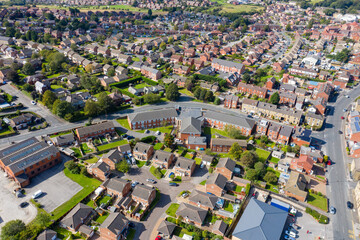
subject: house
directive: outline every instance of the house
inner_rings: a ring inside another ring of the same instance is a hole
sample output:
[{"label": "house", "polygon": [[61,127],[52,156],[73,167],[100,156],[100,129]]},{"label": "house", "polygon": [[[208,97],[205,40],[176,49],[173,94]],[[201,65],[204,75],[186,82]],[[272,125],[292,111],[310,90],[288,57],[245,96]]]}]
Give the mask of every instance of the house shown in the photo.
[{"label": "house", "polygon": [[149,112],[142,112],[138,113],[130,114],[127,116],[130,127],[132,130],[137,129],[144,129],[158,127],[166,125],[175,125],[176,121],[176,117],[179,115],[175,109],[166,109],[164,110],[156,110]]},{"label": "house", "polygon": [[137,142],[133,149],[133,154],[134,158],[140,161],[149,161],[152,156],[154,152],[154,149],[152,145],[146,143],[138,142]]},{"label": "house", "polygon": [[152,203],[156,196],[156,189],[153,187],[148,186],[143,184],[140,184],[136,185],[132,193],[132,199],[136,202],[141,204],[142,206],[147,207]]},{"label": "house", "polygon": [[40,240],[56,240],[57,238],[57,233],[54,231],[50,229],[46,229],[35,239]]},{"label": "house", "polygon": [[291,137],[291,136],[293,132],[293,128],[289,126],[283,125],[280,130],[279,133],[277,141],[279,143],[285,145],[289,144]]},{"label": "house", "polygon": [[188,117],[183,119],[182,119],[180,123],[180,135],[179,139],[183,140],[181,141],[186,141],[191,136],[199,137],[201,134],[201,129],[202,121],[198,119],[192,117]]},{"label": "house", "polygon": [[132,148],[131,148],[130,144],[126,144],[124,145],[118,146],[118,150],[123,154],[130,154],[132,152]]},{"label": "house", "polygon": [[8,123],[12,128],[17,129],[22,129],[27,127],[34,121],[36,117],[31,113],[24,113],[16,117],[10,119],[6,118],[4,118],[4,121]]},{"label": "house", "polygon": [[195,169],[196,165],[196,164],[194,160],[183,157],[179,157],[176,162],[174,166],[174,171],[175,175],[180,176],[186,176],[191,177]]},{"label": "house", "polygon": [[267,94],[267,90],[265,87],[261,87],[250,84],[247,84],[243,82],[239,82],[239,83],[237,87],[237,91],[238,89],[239,93],[245,94],[251,96],[255,96],[262,98],[266,98]]},{"label": "house", "polygon": [[236,109],[238,107],[239,101],[239,97],[234,95],[228,95],[225,97],[224,106],[224,107],[228,108],[232,108]]},{"label": "house", "polygon": [[324,158],[323,154],[321,150],[313,149],[311,147],[301,146],[300,149],[300,156],[301,156],[305,155],[311,158],[314,162],[315,163],[317,162],[322,163]]},{"label": "house", "polygon": [[100,160],[95,163],[96,164],[91,165],[88,169],[89,174],[90,174],[99,179],[103,181],[105,181],[108,177],[110,174],[110,170],[111,170],[109,165],[101,160]]},{"label": "house", "polygon": [[314,161],[309,157],[305,155],[303,155],[298,158],[292,159],[290,166],[290,169],[300,172],[304,172],[307,174],[313,174],[313,170],[312,170],[314,163]]},{"label": "house", "polygon": [[183,75],[187,75],[189,74],[191,69],[189,68],[191,67],[181,65],[175,64],[173,68],[173,72],[176,74]]},{"label": "house", "polygon": [[292,197],[298,200],[303,202],[306,200],[308,193],[306,189],[307,187],[308,181],[303,174],[293,171],[290,173],[290,177],[284,189],[284,194],[289,197]]},{"label": "house", "polygon": [[60,225],[65,228],[71,231],[76,232],[79,230],[80,226],[85,225],[89,222],[90,222],[95,212],[93,208],[82,203],[78,203],[60,222]]},{"label": "house", "polygon": [[107,135],[107,134],[111,134],[115,133],[115,128],[113,122],[109,121],[105,121],[100,123],[99,123],[88,126],[77,128],[75,131],[76,135],[80,142],[83,142],[88,140],[94,138]]},{"label": "house", "polygon": [[75,141],[75,139],[73,133],[68,133],[70,134],[60,135],[55,137],[51,139],[55,146],[63,146],[72,145]]},{"label": "house", "polygon": [[229,181],[230,179],[231,181],[233,174],[236,164],[234,161],[229,158],[220,158],[218,163],[216,167],[216,173],[219,173],[226,177]]},{"label": "house", "polygon": [[40,94],[44,94],[46,90],[50,89],[49,88],[49,84],[46,84],[46,82],[42,82],[38,81],[35,84],[35,88],[36,92],[38,92]]},{"label": "house", "polygon": [[141,69],[141,73],[145,76],[151,79],[156,81],[162,77],[162,75],[160,71],[156,69],[150,67],[144,66],[142,66]]},{"label": "house", "polygon": [[209,155],[205,155],[205,153],[202,157],[202,164],[203,164],[208,167],[210,167],[214,159],[214,157]]},{"label": "house", "polygon": [[297,127],[293,133],[292,136],[291,142],[294,143],[299,146],[306,145],[310,145],[312,140],[311,134],[312,132],[311,130],[299,127]]},{"label": "house", "polygon": [[192,149],[196,150],[200,149],[201,150],[206,149],[207,145],[207,142],[206,137],[196,136],[189,136],[185,144],[188,149]]},{"label": "house", "polygon": [[114,150],[111,150],[107,153],[102,156],[101,160],[107,164],[110,168],[111,170],[115,170],[116,168],[116,164],[120,162],[122,160],[124,160],[124,156],[122,152],[117,149],[112,149]]},{"label": "house", "polygon": [[121,66],[117,66],[115,69],[116,74],[121,75],[126,75],[128,72],[129,71],[125,68]]},{"label": "house", "polygon": [[212,152],[229,152],[229,151],[231,147],[234,143],[238,143],[240,147],[246,150],[247,146],[247,144],[246,140],[242,140],[223,138],[211,138],[210,147]]},{"label": "house", "polygon": [[181,204],[176,212],[176,216],[182,216],[184,222],[188,223],[189,224],[193,224],[198,227],[201,227],[203,224],[205,220],[208,213],[209,212],[201,208],[193,206],[189,204],[183,203],[181,203]]},{"label": "house", "polygon": [[271,141],[277,142],[277,141],[281,127],[281,125],[274,123],[270,123],[268,130],[267,136],[268,136]]},{"label": "house", "polygon": [[194,206],[196,206],[205,210],[209,210],[211,211],[215,209],[217,200],[219,198],[213,195],[196,190],[195,190],[193,191],[192,191],[188,199],[188,203]]},{"label": "house", "polygon": [[211,65],[216,71],[230,72],[232,73],[236,72],[240,74],[241,74],[245,71],[245,67],[243,64],[225,60],[214,58]]},{"label": "house", "polygon": [[324,120],[324,117],[321,115],[316,114],[314,113],[308,112],[305,117],[305,119],[306,123],[312,127],[321,128],[323,124]]},{"label": "house", "polygon": [[163,236],[165,238],[171,239],[171,238],[176,227],[176,224],[169,222],[165,220],[163,220],[160,224],[157,230],[159,234]]},{"label": "house", "polygon": [[155,166],[158,167],[168,169],[171,167],[175,160],[175,154],[160,150],[156,150],[153,155],[152,161]]},{"label": "house", "polygon": [[126,239],[129,226],[129,221],[120,213],[110,213],[109,215],[101,225],[100,224],[99,230],[100,234],[100,238],[106,240],[124,240]]},{"label": "house", "polygon": [[101,185],[104,189],[106,189],[107,194],[112,195],[110,196],[115,196],[120,199],[123,197],[127,196],[131,189],[131,185],[130,181],[123,179],[119,177],[115,177],[107,180]]},{"label": "house", "polygon": [[207,193],[210,193],[214,195],[219,197],[223,196],[225,192],[225,188],[227,180],[227,178],[223,175],[219,173],[215,173],[211,175],[210,176],[206,181],[205,188]]},{"label": "house", "polygon": [[265,240],[276,240],[281,238],[285,225],[288,216],[287,212],[281,209],[260,201],[254,198],[251,198],[232,234],[232,240],[244,240],[248,239]]},{"label": "house", "polygon": [[215,220],[217,221],[213,224],[212,231],[213,233],[217,235],[224,236],[228,227],[228,226],[224,221],[220,220]]}]

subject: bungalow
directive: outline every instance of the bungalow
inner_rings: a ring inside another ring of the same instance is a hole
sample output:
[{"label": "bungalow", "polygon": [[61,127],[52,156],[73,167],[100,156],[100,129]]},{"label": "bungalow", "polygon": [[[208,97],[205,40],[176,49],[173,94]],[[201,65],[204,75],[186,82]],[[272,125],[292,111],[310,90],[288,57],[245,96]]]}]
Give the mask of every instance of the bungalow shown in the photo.
[{"label": "bungalow", "polygon": [[304,175],[300,173],[293,171],[290,173],[290,177],[284,189],[284,192],[286,196],[295,198],[296,199],[300,201],[306,201],[306,200],[308,193],[306,190],[308,182],[308,181]]},{"label": "bungalow", "polygon": [[58,137],[51,138],[52,141],[55,146],[61,146],[72,145],[75,141],[75,139],[73,133],[69,133],[69,134],[62,135],[56,136]]},{"label": "bungalow", "polygon": [[215,173],[211,175],[210,176],[206,181],[205,188],[207,193],[210,193],[214,195],[219,197],[223,196],[225,192],[225,188],[227,180],[227,178],[223,175],[219,173]]},{"label": "bungalow", "polygon": [[193,224],[198,227],[201,227],[203,224],[207,216],[208,212],[209,211],[204,210],[204,209],[193,206],[189,204],[183,203],[182,203],[178,209],[176,213],[176,215],[177,217],[182,216],[183,220],[187,223]]},{"label": "bungalow", "polygon": [[171,239],[171,238],[176,227],[176,224],[172,223],[173,222],[169,222],[165,220],[161,222],[157,230],[159,234],[163,236],[165,238]]},{"label": "bungalow", "polygon": [[150,160],[150,159],[154,152],[154,149],[152,145],[140,142],[137,142],[135,146],[134,145],[133,154],[134,158],[140,161],[146,161]]},{"label": "bungalow", "polygon": [[56,240],[57,238],[57,233],[54,231],[50,229],[46,229],[35,239],[40,240]]},{"label": "bungalow", "polygon": [[162,168],[169,169],[170,167],[173,163],[175,159],[175,155],[172,153],[171,153],[164,151],[160,150],[156,150],[153,155],[152,161],[155,166]]},{"label": "bungalow", "polygon": [[174,171],[175,175],[182,176],[187,176],[191,177],[194,171],[196,166],[196,162],[194,160],[182,157],[179,157],[176,162],[174,167]]}]

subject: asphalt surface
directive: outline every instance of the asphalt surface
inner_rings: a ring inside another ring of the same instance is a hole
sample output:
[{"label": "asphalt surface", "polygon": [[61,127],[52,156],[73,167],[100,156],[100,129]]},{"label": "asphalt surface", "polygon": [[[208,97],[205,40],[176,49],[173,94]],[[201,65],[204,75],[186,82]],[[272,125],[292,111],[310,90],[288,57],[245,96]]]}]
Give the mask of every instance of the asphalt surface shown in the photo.
[{"label": "asphalt surface", "polygon": [[351,180],[346,166],[349,162],[346,152],[346,147],[343,135],[338,132],[339,130],[343,131],[343,125],[345,120],[341,120],[341,116],[345,115],[343,109],[348,107],[360,94],[360,89],[359,87],[347,93],[351,97],[347,98],[342,94],[334,104],[329,104],[329,110],[323,135],[324,144],[326,152],[333,164],[328,167],[327,177],[329,180],[329,184],[327,188],[327,195],[329,199],[329,205],[336,207],[337,213],[332,216],[331,220],[333,231],[333,236],[329,236],[325,239],[357,239],[355,232],[353,218],[354,211],[347,209],[346,202],[349,201],[354,202],[349,191],[354,188],[356,183]]}]

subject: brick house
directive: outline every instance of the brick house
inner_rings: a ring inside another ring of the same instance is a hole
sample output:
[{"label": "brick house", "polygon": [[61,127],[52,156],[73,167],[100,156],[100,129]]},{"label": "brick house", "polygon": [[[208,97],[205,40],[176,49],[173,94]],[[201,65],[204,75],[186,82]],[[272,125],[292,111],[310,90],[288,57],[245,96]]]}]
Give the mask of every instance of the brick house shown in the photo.
[{"label": "brick house", "polygon": [[16,117],[9,119],[8,120],[10,126],[15,129],[22,129],[28,127],[28,125],[32,123],[36,117],[33,114],[29,113],[25,113]]},{"label": "brick house", "polygon": [[80,226],[85,225],[91,220],[95,212],[93,208],[82,203],[79,203],[60,221],[60,225],[66,229],[67,229],[71,231],[76,232],[79,230]]},{"label": "brick house", "polygon": [[173,68],[173,72],[176,74],[183,75],[187,75],[189,74],[191,69],[189,69],[191,68],[187,66],[183,66],[181,65],[175,64]]},{"label": "brick house", "polygon": [[229,108],[235,108],[235,110],[238,106],[239,102],[239,97],[234,95],[227,95],[225,98],[224,103],[224,107]]},{"label": "brick house", "polygon": [[135,159],[142,161],[146,161],[150,160],[154,152],[154,149],[152,145],[140,142],[137,142],[133,149],[133,155]]},{"label": "brick house", "polygon": [[307,187],[308,181],[304,175],[300,173],[293,171],[290,173],[290,177],[284,189],[284,194],[287,196],[292,197],[298,200],[303,202],[306,201],[306,200],[308,193],[306,189]]},{"label": "brick house", "polygon": [[127,196],[131,189],[131,185],[130,181],[123,179],[119,177],[115,177],[107,180],[101,185],[104,189],[106,189],[107,194],[112,195],[110,196],[115,196],[120,199],[123,197]]},{"label": "brick house", "polygon": [[102,161],[106,163],[110,168],[110,170],[115,170],[116,168],[116,164],[122,160],[124,159],[124,155],[117,149],[114,149],[107,153],[102,156]]},{"label": "brick house", "polygon": [[303,155],[298,158],[293,159],[291,160],[290,169],[293,170],[300,172],[304,172],[307,174],[313,174],[313,168],[314,162],[309,156]]},{"label": "brick house", "polygon": [[219,173],[225,177],[229,180],[231,180],[233,176],[233,174],[236,164],[234,161],[229,158],[220,158],[218,163],[216,167],[216,173]]},{"label": "brick house", "polygon": [[239,144],[245,151],[247,147],[247,143],[246,140],[241,140],[222,138],[211,138],[210,147],[213,152],[229,152],[229,151],[231,147],[235,142]]},{"label": "brick house", "polygon": [[209,212],[203,209],[189,204],[183,203],[181,203],[181,204],[176,212],[176,215],[177,217],[181,216],[183,217],[183,221],[189,224],[193,224],[198,227],[201,227],[203,224],[205,220],[208,213]]},{"label": "brick house", "polygon": [[175,155],[172,153],[171,153],[164,151],[160,150],[156,150],[153,155],[152,161],[155,166],[162,168],[169,169],[170,167],[173,163],[175,159]]},{"label": "brick house", "polygon": [[222,197],[225,192],[225,188],[227,180],[227,178],[223,175],[219,173],[215,173],[211,175],[210,176],[207,180],[205,186],[206,192],[209,193],[214,194],[215,196]]},{"label": "brick house", "polygon": [[90,174],[91,174],[95,177],[103,181],[105,181],[108,177],[110,174],[110,172],[111,170],[109,165],[101,160],[100,160],[88,168],[89,175]]},{"label": "brick house", "polygon": [[217,197],[206,193],[196,190],[192,192],[191,193],[188,199],[189,200],[188,203],[194,206],[196,206],[203,209],[208,211],[210,210],[211,211],[215,209],[217,200],[218,199]]},{"label": "brick house", "polygon": [[216,71],[230,72],[232,73],[237,72],[240,74],[241,74],[245,71],[245,67],[243,64],[225,60],[214,58],[211,65]]},{"label": "brick house", "polygon": [[175,175],[180,176],[187,176],[191,177],[195,169],[196,165],[195,161],[194,160],[182,157],[179,157],[176,162],[174,166],[174,171]]},{"label": "brick house", "polygon": [[95,124],[88,126],[77,128],[75,131],[76,135],[80,142],[83,142],[96,137],[104,136],[108,134],[112,134],[115,133],[115,128],[113,122],[109,121],[105,121],[105,122]]},{"label": "brick house", "polygon": [[141,73],[145,76],[151,79],[156,81],[162,77],[162,75],[160,71],[156,69],[150,67],[144,66],[142,66],[141,69]]},{"label": "brick house", "polygon": [[281,125],[274,123],[270,123],[268,130],[268,131],[267,135],[271,141],[277,142],[280,130],[281,129]]},{"label": "brick house", "polygon": [[180,134],[179,139],[181,139],[183,141],[187,141],[190,136],[196,137],[200,137],[201,133],[201,131],[202,121],[198,119],[192,117],[188,117],[183,119],[182,119],[179,125],[180,129]]},{"label": "brick house", "polygon": [[261,98],[266,98],[267,94],[267,89],[263,87],[256,86],[249,84],[245,84],[247,83],[240,82],[238,85],[237,89],[239,92],[240,93],[248,95],[255,95]]},{"label": "brick house", "polygon": [[156,110],[149,112],[142,112],[138,113],[130,114],[127,116],[130,128],[133,130],[136,129],[142,129],[153,128],[162,126],[167,125],[175,125],[176,121],[176,117],[179,115],[175,109],[167,109],[165,110]]},{"label": "brick house", "polygon": [[156,196],[156,188],[141,184],[137,184],[139,185],[136,185],[132,193],[132,199],[136,202],[141,204],[145,207],[150,206],[150,205],[154,200]]},{"label": "brick house", "polygon": [[284,126],[286,125],[280,127],[282,128],[280,129],[277,141],[279,143],[285,145],[289,144],[293,131],[293,128],[288,126]]},{"label": "brick house", "polygon": [[120,213],[110,213],[109,215],[101,225],[100,224],[99,230],[100,234],[100,238],[106,240],[124,240],[126,239],[129,225],[129,221]]}]

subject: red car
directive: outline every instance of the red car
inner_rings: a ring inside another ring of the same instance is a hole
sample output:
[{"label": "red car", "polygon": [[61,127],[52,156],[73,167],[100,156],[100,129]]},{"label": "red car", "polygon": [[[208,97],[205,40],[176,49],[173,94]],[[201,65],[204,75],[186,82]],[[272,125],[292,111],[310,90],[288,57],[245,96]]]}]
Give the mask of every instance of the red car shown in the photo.
[{"label": "red car", "polygon": [[160,236],[158,236],[154,239],[157,240],[161,240],[163,238]]},{"label": "red car", "polygon": [[344,116],[341,116],[342,121],[344,118]]}]

